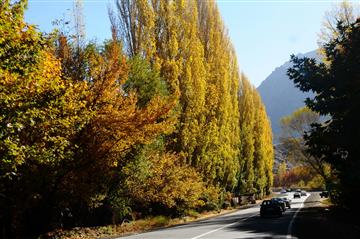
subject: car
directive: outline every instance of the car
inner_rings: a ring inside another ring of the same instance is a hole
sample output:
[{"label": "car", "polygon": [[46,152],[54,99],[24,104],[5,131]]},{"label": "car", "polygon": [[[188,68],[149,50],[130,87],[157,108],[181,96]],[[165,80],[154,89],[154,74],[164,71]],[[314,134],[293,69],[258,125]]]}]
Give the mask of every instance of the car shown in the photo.
[{"label": "car", "polygon": [[270,200],[275,201],[280,204],[281,208],[283,212],[286,210],[286,203],[283,199],[279,198],[273,198]]},{"label": "car", "polygon": [[299,192],[295,192],[293,196],[293,198],[301,198],[301,194]]},{"label": "car", "polygon": [[283,214],[282,206],[281,205],[278,201],[274,200],[264,200],[261,205],[260,208],[260,216],[263,217],[267,215],[271,215],[282,216]]},{"label": "car", "polygon": [[288,193],[287,192],[287,190],[285,189],[283,189],[279,192],[282,194]]},{"label": "car", "polygon": [[289,208],[290,210],[291,206],[291,200],[287,199],[289,198],[283,197],[285,198],[281,198],[285,203],[287,208]]},{"label": "car", "polygon": [[327,191],[323,191],[320,193],[320,197],[323,198],[323,197],[328,198],[329,196],[329,192]]},{"label": "car", "polygon": [[301,189],[296,189],[295,192],[301,193]]},{"label": "car", "polygon": [[306,191],[301,191],[300,195],[301,193],[301,196],[307,196],[307,195]]}]

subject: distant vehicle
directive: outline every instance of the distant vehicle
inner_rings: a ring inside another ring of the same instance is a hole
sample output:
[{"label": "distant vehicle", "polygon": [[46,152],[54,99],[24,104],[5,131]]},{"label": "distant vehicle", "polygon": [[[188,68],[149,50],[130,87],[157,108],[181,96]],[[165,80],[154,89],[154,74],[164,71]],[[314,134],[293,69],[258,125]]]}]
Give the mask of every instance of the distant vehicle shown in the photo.
[{"label": "distant vehicle", "polygon": [[287,193],[287,190],[286,189],[283,189],[279,192],[283,194]]},{"label": "distant vehicle", "polygon": [[301,196],[307,196],[307,195],[306,191],[301,191]]},{"label": "distant vehicle", "polygon": [[263,217],[267,215],[272,215],[281,216],[283,215],[283,211],[281,205],[278,201],[274,200],[264,200],[261,205],[260,208],[260,216]]},{"label": "distant vehicle", "polygon": [[285,190],[288,192],[291,192],[293,190],[289,188]]},{"label": "distant vehicle", "polygon": [[291,200],[287,199],[289,198],[283,197],[285,198],[281,198],[285,203],[287,208],[289,208],[290,210],[291,206]]},{"label": "distant vehicle", "polygon": [[329,192],[327,191],[323,191],[320,193],[320,197],[323,198],[323,197],[328,198],[329,194]]},{"label": "distant vehicle", "polygon": [[301,194],[299,192],[295,192],[293,196],[293,198],[301,198]]},{"label": "distant vehicle", "polygon": [[279,198],[272,198],[271,201],[274,201],[280,204],[281,208],[283,212],[286,210],[286,203],[283,199]]},{"label": "distant vehicle", "polygon": [[297,192],[301,193],[301,189],[296,189],[295,192]]}]

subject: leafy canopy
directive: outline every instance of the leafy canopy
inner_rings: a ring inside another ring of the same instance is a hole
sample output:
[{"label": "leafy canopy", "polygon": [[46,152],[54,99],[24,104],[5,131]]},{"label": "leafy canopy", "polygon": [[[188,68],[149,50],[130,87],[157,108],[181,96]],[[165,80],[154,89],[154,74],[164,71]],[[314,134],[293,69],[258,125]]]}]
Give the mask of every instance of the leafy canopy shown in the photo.
[{"label": "leafy canopy", "polygon": [[307,99],[306,104],[310,109],[322,115],[326,115],[331,118],[324,124],[315,124],[305,138],[309,153],[314,156],[324,160],[332,165],[339,175],[340,183],[337,188],[339,195],[339,200],[343,201],[345,206],[356,208],[355,203],[351,195],[358,195],[360,189],[359,184],[360,180],[359,176],[360,164],[359,156],[360,150],[358,143],[360,135],[360,128],[357,126],[360,121],[360,68],[358,67],[360,62],[360,18],[348,25],[346,22],[338,22],[337,27],[338,35],[323,45],[326,56],[326,60],[330,64],[316,63],[314,59],[291,57],[294,66],[288,70],[288,74],[291,80],[303,91],[314,91],[317,95],[312,99]]}]

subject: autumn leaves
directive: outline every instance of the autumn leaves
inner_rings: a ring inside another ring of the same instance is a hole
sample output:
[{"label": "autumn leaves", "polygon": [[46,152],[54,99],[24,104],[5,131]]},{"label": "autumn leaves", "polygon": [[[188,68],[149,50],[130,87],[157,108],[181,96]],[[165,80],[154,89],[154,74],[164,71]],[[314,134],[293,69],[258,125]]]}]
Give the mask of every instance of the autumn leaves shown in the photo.
[{"label": "autumn leaves", "polygon": [[117,9],[110,14],[112,24],[113,38],[100,45],[93,43],[79,44],[81,33],[78,27],[76,41],[60,31],[48,37],[43,36],[23,20],[24,2],[10,4],[10,0],[1,3],[0,24],[0,185],[2,216],[12,224],[5,227],[6,234],[13,235],[14,227],[24,227],[19,232],[23,234],[42,229],[35,227],[27,227],[26,221],[37,213],[45,215],[36,223],[39,227],[49,229],[63,219],[59,216],[64,208],[70,209],[72,217],[67,226],[92,224],[91,218],[96,217],[96,209],[109,209],[111,213],[121,219],[135,211],[147,214],[152,207],[151,213],[177,215],[192,209],[200,210],[215,209],[223,205],[222,196],[224,191],[254,192],[260,197],[269,192],[272,184],[272,172],[273,152],[270,124],[260,97],[244,76],[239,74],[236,56],[216,5],[213,1],[195,1],[136,0],[132,1],[117,1]]}]

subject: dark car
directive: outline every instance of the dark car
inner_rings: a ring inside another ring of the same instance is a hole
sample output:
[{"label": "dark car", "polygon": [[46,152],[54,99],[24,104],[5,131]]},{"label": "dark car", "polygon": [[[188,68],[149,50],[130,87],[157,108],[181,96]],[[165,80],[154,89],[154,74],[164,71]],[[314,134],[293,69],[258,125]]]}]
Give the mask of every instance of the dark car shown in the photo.
[{"label": "dark car", "polygon": [[280,205],[283,212],[286,210],[286,203],[283,199],[279,198],[273,198],[270,200],[275,201]]},{"label": "dark car", "polygon": [[282,206],[281,205],[278,201],[274,200],[264,200],[261,205],[260,208],[260,216],[263,217],[267,215],[271,215],[282,216],[283,214]]},{"label": "dark car", "polygon": [[285,203],[287,208],[291,208],[291,200],[288,200],[290,199],[283,197],[285,198],[281,198]]},{"label": "dark car", "polygon": [[323,191],[320,193],[320,197],[323,198],[323,197],[328,198],[329,194],[329,192],[327,191]]},{"label": "dark car", "polygon": [[293,196],[293,198],[301,198],[301,196],[299,192],[295,192]]}]

